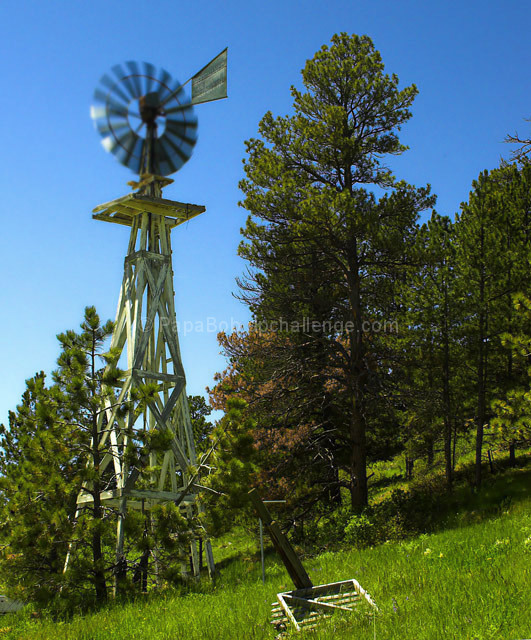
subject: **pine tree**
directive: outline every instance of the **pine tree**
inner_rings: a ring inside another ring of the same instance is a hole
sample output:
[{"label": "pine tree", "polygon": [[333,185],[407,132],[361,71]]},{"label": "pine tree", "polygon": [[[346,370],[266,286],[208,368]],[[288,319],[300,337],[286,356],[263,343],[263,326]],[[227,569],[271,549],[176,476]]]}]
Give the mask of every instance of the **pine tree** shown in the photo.
[{"label": "pine tree", "polygon": [[522,294],[515,294],[514,299],[515,309],[525,320],[527,325],[526,332],[518,335],[512,335],[506,332],[502,337],[502,344],[512,352],[517,362],[525,367],[525,376],[521,384],[510,390],[503,399],[497,399],[493,401],[492,408],[494,413],[493,426],[496,430],[501,441],[509,444],[511,453],[511,463],[516,464],[514,450],[515,443],[525,444],[531,442],[531,300]]},{"label": "pine tree", "polygon": [[[102,603],[107,599],[106,573],[108,562],[103,553],[104,528],[110,526],[111,512],[102,505],[100,496],[104,488],[104,480],[98,472],[103,456],[110,451],[101,450],[98,429],[98,417],[105,409],[105,401],[116,402],[110,385],[119,379],[121,373],[114,365],[114,357],[103,352],[106,340],[112,335],[113,323],[109,320],[103,327],[94,307],[86,307],[80,334],[68,331],[57,336],[63,350],[58,360],[59,367],[54,374],[54,379],[62,395],[60,402],[63,409],[63,422],[78,433],[76,456],[83,456],[87,464],[78,473],[78,489],[82,487],[92,495],[93,503],[82,508],[77,521],[76,549],[79,553],[85,544],[90,544],[91,558],[89,562],[83,562],[82,567],[91,577],[95,590],[97,602]],[[97,366],[102,359],[108,366],[105,371]]]},{"label": "pine tree", "polygon": [[206,419],[212,413],[212,408],[208,405],[203,396],[188,396],[189,407],[195,446],[198,455],[205,453],[209,446],[210,441],[209,436],[212,432],[213,428],[213,424]]},{"label": "pine tree", "polygon": [[[109,555],[115,526],[114,510],[101,502],[100,495],[112,481],[112,477],[100,476],[98,466],[105,455],[113,455],[109,444],[102,446],[97,430],[98,417],[109,403],[113,407],[116,400],[113,388],[122,373],[116,366],[116,354],[104,352],[105,344],[114,326],[110,321],[102,325],[94,308],[87,306],[80,333],[69,330],[57,336],[62,349],[51,387],[47,387],[42,373],[27,381],[27,389],[16,411],[9,414],[9,428],[0,427],[0,483],[3,498],[0,529],[4,546],[3,574],[7,583],[18,586],[19,597],[47,604],[58,595],[87,606],[91,603],[90,591],[94,596],[94,602],[101,604],[107,600],[107,581],[116,568]],[[141,433],[129,454],[135,459],[145,458],[150,447],[157,446],[157,442],[143,441]],[[154,389],[147,384],[131,400],[139,411]],[[132,517],[129,524],[136,554],[142,553],[135,542],[142,537],[134,529],[143,523]],[[81,488],[92,496],[92,501],[78,507],[77,498]],[[63,571],[67,554],[69,559],[67,572]],[[160,516],[161,530],[165,519]],[[119,405],[118,414],[126,408]]]},{"label": "pine tree", "polygon": [[[247,223],[240,252],[253,269],[249,278],[241,282],[242,296],[250,306],[257,322],[289,321],[290,347],[274,362],[280,379],[287,362],[293,371],[300,372],[298,387],[313,415],[331,440],[335,468],[346,468],[352,507],[357,509],[367,503],[367,427],[375,394],[386,376],[386,341],[382,331],[371,330],[392,318],[394,284],[407,261],[419,211],[434,204],[428,189],[417,189],[395,179],[380,158],[404,151],[396,133],[410,117],[409,109],[418,90],[413,86],[399,90],[397,77],[385,75],[381,58],[368,37],[343,34],[334,36],[331,47],[324,46],[306,65],[302,73],[305,94],[292,87],[295,115],[275,118],[268,112],[259,125],[261,137],[247,142],[246,179],[240,184],[245,196],[243,206],[252,214]],[[332,372],[333,385],[327,389],[318,375],[324,370]],[[291,330],[295,321],[301,330]]]},{"label": "pine tree", "polygon": [[56,390],[47,386],[43,372],[26,381],[26,389],[16,410],[9,413],[9,426],[0,425],[0,485],[2,500],[0,515],[0,536],[3,551],[1,559],[2,579],[12,595],[24,601],[31,600],[38,604],[47,604],[58,595],[63,585],[62,569],[73,531],[77,492],[76,477],[82,465],[79,459],[72,455],[71,447],[77,441],[77,434],[60,419],[61,411]]},{"label": "pine tree", "polygon": [[411,435],[415,451],[426,453],[429,462],[433,461],[433,450],[437,441],[443,441],[447,487],[451,488],[453,477],[453,440],[456,422],[461,412],[462,399],[455,382],[463,377],[463,365],[461,351],[457,342],[463,313],[455,270],[454,226],[449,218],[433,213],[431,219],[421,227],[417,240],[418,266],[408,273],[400,298],[406,310],[404,319],[408,330],[399,334],[405,365],[405,377],[402,403],[406,408],[405,413],[410,424],[416,426]]},{"label": "pine tree", "polygon": [[463,203],[462,212],[456,223],[457,254],[456,261],[464,299],[465,313],[461,342],[466,351],[475,391],[476,453],[475,483],[481,485],[484,430],[492,416],[490,407],[493,400],[513,384],[512,355],[504,350],[501,343],[501,334],[511,331],[515,321],[511,298],[516,292],[528,290],[527,256],[529,251],[531,202],[529,189],[531,172],[527,166],[521,171],[514,166],[504,166],[491,172],[484,171],[473,184],[468,203]]},{"label": "pine tree", "polygon": [[206,505],[205,525],[211,534],[218,535],[229,530],[237,519],[244,517],[242,510],[248,503],[248,493],[256,479],[256,450],[253,444],[253,430],[255,426],[249,416],[245,414],[246,402],[231,396],[227,402],[225,415],[216,426],[210,436],[213,454],[209,460],[212,471],[203,481],[207,489],[202,495],[202,499]]}]

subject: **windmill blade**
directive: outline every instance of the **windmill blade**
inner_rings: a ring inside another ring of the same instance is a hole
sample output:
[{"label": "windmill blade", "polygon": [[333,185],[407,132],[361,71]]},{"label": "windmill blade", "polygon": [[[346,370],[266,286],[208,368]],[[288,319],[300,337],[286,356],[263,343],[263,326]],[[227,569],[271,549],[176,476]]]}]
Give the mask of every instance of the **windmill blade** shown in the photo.
[{"label": "windmill blade", "polygon": [[141,129],[141,128],[145,126],[145,124],[142,120],[140,123],[134,131],[134,133],[138,135]]},{"label": "windmill blade", "polygon": [[154,141],[154,156],[156,164],[155,167],[155,171],[159,174],[170,169],[171,171],[171,161],[159,139]]},{"label": "windmill blade", "polygon": [[170,85],[172,81],[171,75],[164,69],[161,68],[158,75],[159,91],[158,91],[161,101],[162,102],[171,92]]},{"label": "windmill blade", "polygon": [[142,88],[140,77],[141,73],[138,64],[134,61],[127,61],[125,64],[130,73],[131,80],[134,86],[135,90],[134,98],[140,98],[144,94]]},{"label": "windmill blade", "polygon": [[114,148],[117,144],[116,138],[111,134],[101,139],[101,143],[102,145],[106,151],[112,153]]},{"label": "windmill blade", "polygon": [[106,94],[100,89],[96,89],[94,93],[94,98],[96,102],[102,102],[105,106],[107,115],[116,115],[122,117],[127,117],[128,113],[128,109],[127,104],[123,104],[114,99],[113,97],[108,94]]},{"label": "windmill blade", "polygon": [[[184,153],[181,149],[177,148],[170,147],[170,152],[169,159],[166,166],[170,169],[170,174],[180,169],[189,159],[189,155]],[[169,143],[166,139],[164,145],[169,145]]]},{"label": "windmill blade", "polygon": [[156,68],[151,63],[143,62],[142,65],[142,73],[145,77],[146,93],[150,93],[153,89],[154,85],[156,81]]},{"label": "windmill blade", "polygon": [[104,91],[98,87],[94,92],[93,99],[97,102],[103,103],[103,105],[106,105],[108,100],[109,94],[109,93]]},{"label": "windmill blade", "polygon": [[135,173],[140,175],[142,162],[143,150],[146,143],[144,139],[140,138],[136,148],[135,149],[134,154],[130,157],[129,161],[125,165]]},{"label": "windmill blade", "polygon": [[183,113],[189,112],[193,113],[193,107],[191,103],[186,103],[184,104],[179,104],[165,109],[165,114]]},{"label": "windmill blade", "polygon": [[120,136],[118,136],[113,132],[102,139],[102,144],[107,151],[112,153],[116,155],[117,151],[121,148],[122,141],[125,141],[131,133],[129,130]]},{"label": "windmill blade", "polygon": [[188,160],[192,153],[187,153],[182,149],[180,144],[177,143],[170,138],[165,133],[159,140],[161,145],[165,147],[167,153],[170,148],[173,152],[170,157],[178,156],[182,161],[181,166]]},{"label": "windmill blade", "polygon": [[163,161],[158,161],[157,166],[157,171],[159,175],[168,175],[177,171],[182,167],[184,163],[179,160],[177,163],[173,159],[169,158]]},{"label": "windmill blade", "polygon": [[189,100],[185,100],[184,85],[178,82],[174,83],[173,87],[170,87],[170,92],[164,99],[161,103],[161,106],[167,105],[166,104],[171,101],[175,101],[177,103],[191,102]]},{"label": "windmill blade", "polygon": [[165,164],[169,166],[175,166],[172,160],[172,154],[168,152],[168,150],[164,143],[162,142],[163,138],[155,140],[155,144],[156,156],[158,161],[160,165]]},{"label": "windmill blade", "polygon": [[109,89],[110,92],[114,92],[122,101],[123,103],[127,104],[131,100],[128,96],[120,87],[119,83],[114,80],[106,74],[100,78],[100,84]]},{"label": "windmill blade", "polygon": [[179,129],[179,127],[183,126],[192,131],[197,130],[198,126],[197,119],[177,118],[167,118],[166,123],[166,129],[173,131]]},{"label": "windmill blade", "polygon": [[115,154],[120,161],[127,166],[133,161],[135,154],[135,149],[140,145],[141,148],[142,143],[141,139],[135,133],[130,131],[123,139],[120,146],[117,150]]},{"label": "windmill blade", "polygon": [[127,120],[113,122],[111,126],[107,120],[102,120],[102,121],[94,123],[99,132],[104,136],[110,133],[114,133],[118,135],[122,129],[130,129],[130,126]]},{"label": "windmill blade", "polygon": [[170,123],[166,122],[166,127],[164,133],[164,135],[174,140],[177,144],[187,144],[194,146],[197,141],[197,122],[195,127],[193,126],[189,127],[186,123]]},{"label": "windmill blade", "polygon": [[115,118],[127,118],[129,114],[126,106],[120,105],[113,103],[108,106],[107,111],[108,117]]},{"label": "windmill blade", "polygon": [[90,117],[95,121],[101,119],[106,119],[107,115],[107,111],[105,107],[103,106],[99,106],[91,105],[90,110]]},{"label": "windmill blade", "polygon": [[[195,144],[197,137],[196,132],[193,127],[188,124],[190,123],[182,123],[171,121],[167,121],[166,126],[165,134],[172,135],[178,139],[189,144]],[[197,129],[197,122],[196,127]]]},{"label": "windmill blade", "polygon": [[136,172],[138,172],[141,163],[142,151],[145,141],[129,131],[125,136],[123,136],[118,140],[118,144],[113,148],[112,152],[119,161],[126,166]]},{"label": "windmill blade", "polygon": [[135,88],[133,83],[128,73],[120,64],[112,66],[112,71],[116,76],[120,84],[125,90],[128,96],[128,102],[135,97]]}]

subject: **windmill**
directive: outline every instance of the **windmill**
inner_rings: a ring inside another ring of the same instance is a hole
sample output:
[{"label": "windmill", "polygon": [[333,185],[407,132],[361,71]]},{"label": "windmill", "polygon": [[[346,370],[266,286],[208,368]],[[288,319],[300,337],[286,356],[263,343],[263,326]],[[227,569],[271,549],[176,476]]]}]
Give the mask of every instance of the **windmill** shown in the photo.
[{"label": "windmill", "polygon": [[[116,317],[116,323],[110,347],[126,364],[126,372],[99,418],[98,427],[100,449],[105,453],[99,468],[99,475],[105,478],[106,490],[100,494],[101,503],[118,508],[116,544],[116,568],[124,565],[124,525],[128,509],[150,510],[155,504],[173,502],[189,517],[201,510],[196,498],[198,490],[194,468],[197,462],[180,352],[174,301],[171,238],[171,230],[205,211],[204,206],[173,201],[162,197],[163,188],[174,181],[167,177],[181,168],[190,157],[197,139],[197,122],[192,105],[227,97],[227,49],[182,85],[166,71],[148,63],[127,62],[116,66],[102,78],[95,92],[91,114],[105,149],[114,154],[119,161],[139,175],[139,180],[130,182],[134,192],[94,208],[94,219],[130,227],[130,235]],[[138,433],[155,430],[167,435],[170,442],[168,450],[133,460],[126,454]],[[157,390],[140,413],[132,400],[135,390],[148,383],[157,384]],[[77,497],[78,512],[95,499],[86,486]],[[194,575],[200,573],[196,541],[190,546]],[[210,542],[205,540],[207,565],[210,573],[214,573],[214,562]],[[191,81],[191,100],[185,94],[185,86]],[[147,466],[151,470],[147,478],[143,471]],[[117,409],[126,406],[125,414]]]}]

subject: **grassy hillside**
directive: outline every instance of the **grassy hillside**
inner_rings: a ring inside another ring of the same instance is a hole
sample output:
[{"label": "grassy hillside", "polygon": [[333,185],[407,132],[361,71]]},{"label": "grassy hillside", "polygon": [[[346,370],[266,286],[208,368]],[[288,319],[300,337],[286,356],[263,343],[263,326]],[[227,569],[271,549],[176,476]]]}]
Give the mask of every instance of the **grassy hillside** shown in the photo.
[{"label": "grassy hillside", "polygon": [[[441,529],[435,533],[364,549],[344,549],[303,560],[315,584],[355,577],[367,589],[380,608],[378,615],[361,606],[354,615],[329,619],[315,633],[307,632],[296,637],[369,640],[374,638],[427,640],[448,639],[508,640],[531,637],[531,471],[522,459],[520,468],[489,477],[481,494],[475,494],[463,485],[447,503],[447,513],[441,513]],[[94,614],[59,623],[45,619],[32,619],[27,612],[0,620],[0,638],[96,640],[170,639],[207,640],[251,638],[275,638],[276,632],[268,623],[269,610],[277,592],[291,588],[286,572],[272,554],[268,554],[266,585],[261,584],[256,538],[239,531],[217,543],[216,556],[221,565],[220,576],[215,584],[204,582],[190,586],[185,592],[153,596],[131,603],[113,606]]]}]

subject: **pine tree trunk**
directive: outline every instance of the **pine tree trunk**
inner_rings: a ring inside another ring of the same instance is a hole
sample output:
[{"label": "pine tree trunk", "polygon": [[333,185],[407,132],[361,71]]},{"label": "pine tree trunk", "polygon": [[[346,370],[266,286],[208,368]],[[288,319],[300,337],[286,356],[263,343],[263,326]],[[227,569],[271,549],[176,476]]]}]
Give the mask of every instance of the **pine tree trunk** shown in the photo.
[{"label": "pine tree trunk", "polygon": [[479,355],[478,370],[477,422],[476,437],[475,475],[475,484],[477,489],[481,486],[482,474],[482,451],[485,419],[486,415],[485,380],[484,342],[484,324],[483,313],[480,313]]},{"label": "pine tree trunk", "polygon": [[444,421],[444,444],[445,472],[447,489],[451,491],[453,483],[452,441],[451,401],[450,394],[450,360],[448,320],[449,308],[447,287],[445,285],[445,291],[444,298],[445,304],[443,334],[444,345],[443,368],[443,399]]},{"label": "pine tree trunk", "polygon": [[329,473],[329,478],[327,490],[327,499],[329,504],[335,506],[341,505],[341,490],[339,478],[339,469],[334,464]]},{"label": "pine tree trunk", "polygon": [[353,511],[358,511],[368,504],[368,493],[366,463],[367,454],[366,447],[366,427],[362,404],[366,382],[366,372],[364,360],[364,344],[362,314],[359,267],[356,243],[354,237],[348,257],[349,270],[348,277],[350,310],[354,319],[355,329],[349,334],[350,358],[350,366],[349,377],[351,404],[350,429],[350,485],[351,507]]},{"label": "pine tree trunk", "polygon": [[444,447],[445,469],[446,486],[449,491],[452,491],[453,481],[452,447],[452,431],[450,419],[445,415],[444,422]]},{"label": "pine tree trunk", "polygon": [[433,439],[430,438],[427,443],[427,463],[428,467],[432,467],[434,463],[434,454],[435,456],[434,447],[434,443]]},{"label": "pine tree trunk", "polygon": [[455,421],[454,420],[453,428],[453,432],[452,455],[452,478],[455,471],[456,465],[456,450],[458,438],[458,434],[457,425]]},{"label": "pine tree trunk", "polygon": [[[478,371],[477,388],[478,392],[477,401],[477,420],[476,441],[475,464],[475,486],[479,489],[481,485],[482,475],[482,451],[485,419],[486,415],[486,402],[485,379],[486,362],[485,361],[485,335],[486,331],[485,302],[485,268],[482,264],[479,285],[479,303],[478,332]],[[483,259],[484,254],[484,237],[485,231],[482,225],[480,235],[480,251]]]},{"label": "pine tree trunk", "polygon": [[494,463],[491,449],[488,449],[488,456],[489,466],[491,474],[494,474],[495,472]]},{"label": "pine tree trunk", "polygon": [[[509,465],[514,468],[516,465],[515,446],[515,442],[511,441],[509,445]],[[510,381],[513,375],[513,353],[512,349],[508,351],[507,372],[507,376]],[[509,319],[507,332],[512,334],[512,310],[513,306],[509,300]]]},{"label": "pine tree trunk", "polygon": [[408,480],[412,480],[413,478],[414,464],[415,460],[406,455],[405,461],[406,473],[406,479]]},{"label": "pine tree trunk", "polygon": [[350,442],[351,449],[350,466],[350,485],[351,507],[353,511],[358,511],[368,504],[368,492],[366,468],[366,438],[364,418],[359,410],[357,401],[354,399],[351,419]]}]

